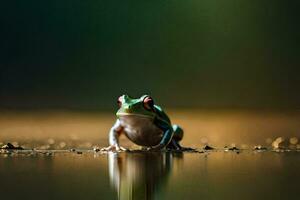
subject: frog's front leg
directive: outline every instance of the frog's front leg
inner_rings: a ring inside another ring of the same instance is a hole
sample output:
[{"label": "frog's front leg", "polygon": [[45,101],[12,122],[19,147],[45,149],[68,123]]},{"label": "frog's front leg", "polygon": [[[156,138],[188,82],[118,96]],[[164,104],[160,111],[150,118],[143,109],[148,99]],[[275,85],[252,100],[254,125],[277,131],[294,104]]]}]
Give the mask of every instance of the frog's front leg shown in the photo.
[{"label": "frog's front leg", "polygon": [[110,130],[109,135],[109,144],[110,146],[102,148],[101,151],[126,151],[126,149],[125,148],[120,146],[119,143],[119,138],[122,133],[124,128],[121,125],[120,120],[118,119]]}]

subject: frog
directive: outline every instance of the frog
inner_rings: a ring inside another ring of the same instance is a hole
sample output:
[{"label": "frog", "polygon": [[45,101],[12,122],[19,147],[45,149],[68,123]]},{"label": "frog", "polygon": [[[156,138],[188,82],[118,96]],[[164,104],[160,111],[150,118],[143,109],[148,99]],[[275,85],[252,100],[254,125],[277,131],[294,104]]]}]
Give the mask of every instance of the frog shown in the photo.
[{"label": "frog", "polygon": [[143,95],[139,98],[133,98],[126,94],[125,94],[118,97],[117,103],[119,108],[116,114],[117,119],[109,132],[109,146],[101,149],[103,151],[128,151],[129,149],[122,147],[119,142],[119,137],[123,134],[131,141],[135,144],[141,147],[142,150],[161,150],[166,149],[185,150],[189,150],[193,148],[182,147],[179,142],[183,139],[184,133],[183,129],[178,125],[172,124],[169,117],[160,106],[155,104],[153,98],[149,95]]}]

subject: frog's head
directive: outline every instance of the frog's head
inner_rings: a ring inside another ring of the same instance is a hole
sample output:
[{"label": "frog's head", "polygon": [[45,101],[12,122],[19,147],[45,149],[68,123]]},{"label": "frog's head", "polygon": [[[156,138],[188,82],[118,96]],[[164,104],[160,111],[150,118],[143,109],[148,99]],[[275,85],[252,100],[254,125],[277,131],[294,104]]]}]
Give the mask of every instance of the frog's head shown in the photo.
[{"label": "frog's head", "polygon": [[141,97],[136,99],[132,98],[127,95],[123,95],[119,97],[118,100],[119,109],[116,114],[118,117],[123,116],[130,115],[137,116],[154,118],[155,116],[154,106],[154,102],[152,98],[148,95],[144,95]]}]

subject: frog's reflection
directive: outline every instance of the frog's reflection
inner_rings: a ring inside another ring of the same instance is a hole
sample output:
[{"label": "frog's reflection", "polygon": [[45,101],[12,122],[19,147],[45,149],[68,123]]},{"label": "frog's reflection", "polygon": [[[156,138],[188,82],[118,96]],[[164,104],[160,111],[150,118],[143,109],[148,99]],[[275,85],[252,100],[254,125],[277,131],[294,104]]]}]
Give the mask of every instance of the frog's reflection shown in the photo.
[{"label": "frog's reflection", "polygon": [[109,174],[111,183],[117,192],[118,196],[118,199],[154,199],[161,198],[161,192],[165,186],[168,178],[168,176],[172,167],[173,159],[178,159],[182,158],[182,155],[173,154],[169,153],[146,152],[138,153],[125,153],[121,154],[111,153],[108,154],[109,163]]}]

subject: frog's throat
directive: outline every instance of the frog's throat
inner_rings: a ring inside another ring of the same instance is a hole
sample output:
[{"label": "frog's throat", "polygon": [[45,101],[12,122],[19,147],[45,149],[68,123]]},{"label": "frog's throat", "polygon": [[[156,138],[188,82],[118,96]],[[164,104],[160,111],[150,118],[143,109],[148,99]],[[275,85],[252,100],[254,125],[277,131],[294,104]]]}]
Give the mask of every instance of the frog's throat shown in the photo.
[{"label": "frog's throat", "polygon": [[117,115],[116,113],[117,117],[124,116],[135,116],[147,118],[154,118],[154,116],[149,115],[145,115],[133,113],[117,113]]}]

